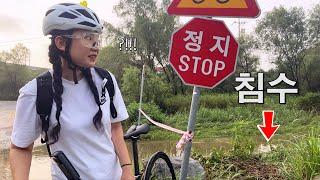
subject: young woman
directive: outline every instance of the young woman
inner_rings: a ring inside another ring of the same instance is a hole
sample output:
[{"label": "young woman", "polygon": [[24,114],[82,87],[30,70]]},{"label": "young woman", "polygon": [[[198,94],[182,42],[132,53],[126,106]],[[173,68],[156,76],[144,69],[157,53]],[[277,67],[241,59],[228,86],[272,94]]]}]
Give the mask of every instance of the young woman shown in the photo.
[{"label": "young woman", "polygon": [[[110,103],[107,95],[106,103],[101,102],[103,83],[102,79],[93,68],[96,62],[96,58],[99,52],[99,41],[103,26],[94,12],[90,9],[77,4],[63,3],[52,6],[46,13],[43,23],[43,35],[51,35],[51,44],[49,48],[49,59],[54,68],[50,71],[53,78],[53,102],[48,133],[51,152],[62,151],[70,161],[83,180],[130,180],[134,178],[131,172],[131,162],[123,136],[121,121],[129,117],[117,83],[113,75],[111,74],[115,88],[114,105],[117,111],[117,117],[113,118],[110,113]],[[35,78],[19,90],[20,95],[17,102],[16,113],[11,140],[10,159],[11,168],[14,180],[28,180],[32,156],[33,143],[40,135],[42,130],[41,121],[36,110],[37,83]],[[67,179],[57,165],[52,160],[51,166],[52,180]]]}]

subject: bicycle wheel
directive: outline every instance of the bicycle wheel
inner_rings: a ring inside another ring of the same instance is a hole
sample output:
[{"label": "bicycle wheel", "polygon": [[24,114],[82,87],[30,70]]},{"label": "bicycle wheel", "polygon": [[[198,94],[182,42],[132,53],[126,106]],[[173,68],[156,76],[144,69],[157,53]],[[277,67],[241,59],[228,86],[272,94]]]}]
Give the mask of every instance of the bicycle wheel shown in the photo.
[{"label": "bicycle wheel", "polygon": [[171,162],[168,156],[163,152],[161,152],[159,151],[152,155],[147,164],[145,173],[144,174],[144,180],[176,180],[175,174],[172,163]]}]

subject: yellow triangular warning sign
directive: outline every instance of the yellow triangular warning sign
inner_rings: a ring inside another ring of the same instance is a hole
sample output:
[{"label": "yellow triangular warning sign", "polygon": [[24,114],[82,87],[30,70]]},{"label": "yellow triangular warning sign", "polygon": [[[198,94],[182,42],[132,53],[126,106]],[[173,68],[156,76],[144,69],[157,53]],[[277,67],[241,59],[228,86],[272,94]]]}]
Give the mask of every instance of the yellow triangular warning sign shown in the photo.
[{"label": "yellow triangular warning sign", "polygon": [[204,0],[203,2],[199,3],[195,3],[195,1],[193,0],[184,0],[180,1],[177,7],[180,8],[248,8],[247,4],[246,4],[245,0],[239,0],[229,1],[226,3],[219,3],[219,1],[213,0]]},{"label": "yellow triangular warning sign", "polygon": [[260,10],[256,1],[257,0],[174,0],[171,4],[168,9],[168,13],[174,15],[190,15],[213,16],[234,17],[256,17],[260,14]]}]

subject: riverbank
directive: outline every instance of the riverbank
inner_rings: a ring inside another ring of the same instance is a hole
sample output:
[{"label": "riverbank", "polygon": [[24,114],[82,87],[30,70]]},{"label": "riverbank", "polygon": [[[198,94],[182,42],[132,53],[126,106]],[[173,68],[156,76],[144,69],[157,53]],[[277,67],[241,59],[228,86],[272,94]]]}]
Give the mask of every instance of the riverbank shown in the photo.
[{"label": "riverbank", "polygon": [[[320,131],[316,128],[320,127],[319,94],[309,94],[295,97],[291,96],[287,97],[287,104],[278,104],[279,99],[275,96],[265,98],[265,104],[253,104],[239,105],[237,102],[237,95],[233,94],[220,94],[206,95],[204,94],[201,99],[200,108],[197,115],[197,119],[195,135],[193,142],[193,157],[199,160],[205,168],[209,179],[223,179],[233,177],[241,178],[266,179],[290,179],[294,178],[299,179],[310,179],[320,173],[320,142],[319,138]],[[191,99],[187,96],[178,96],[165,100],[160,106],[152,103],[145,103],[143,106],[144,111],[155,120],[171,126],[185,131],[188,123],[189,109]],[[142,135],[142,139],[139,143],[141,154],[148,154],[145,150],[150,149],[154,152],[159,150],[163,150],[171,155],[175,154],[175,144],[180,138],[180,136],[171,132],[152,126],[148,135]],[[268,144],[257,128],[257,124],[262,124],[262,110],[275,110],[275,116],[274,124],[281,126]],[[130,118],[124,122],[124,129],[137,122],[139,103],[134,102],[127,105]],[[266,153],[254,153],[260,145],[268,147],[274,145],[275,149],[271,149]],[[11,133],[9,127],[0,129],[3,137],[8,137],[5,141],[10,142],[8,138]],[[145,118],[141,122],[147,122]],[[45,153],[42,157],[47,157]],[[11,111],[15,111],[13,107]],[[6,109],[2,112],[6,113]]]},{"label": "riverbank", "polygon": [[[29,179],[32,180],[47,180],[51,179],[50,164],[50,159],[46,153],[45,155],[42,151],[43,147],[44,149],[45,147],[38,146],[34,148],[30,170]],[[8,156],[9,150],[7,149],[0,149],[0,179],[3,180],[12,180],[11,172],[8,158],[10,157]]]},{"label": "riverbank", "polygon": [[[12,130],[12,128],[15,116],[16,101],[0,101],[0,150],[4,149],[8,149],[10,145],[10,138]],[[40,138],[38,138],[35,142],[34,146],[36,147],[41,145]]]},{"label": "riverbank", "polygon": [[[195,140],[206,138],[230,137],[231,149],[210,149],[211,153],[205,154],[194,152],[193,157],[202,162],[206,170],[209,179],[228,179],[232,178],[249,179],[311,179],[320,174],[320,93],[308,93],[308,94],[296,96],[292,95],[286,97],[286,104],[279,104],[279,96],[265,96],[264,100],[264,104],[239,104],[237,94],[204,94],[201,96],[199,109],[197,113],[195,133]],[[143,104],[142,110],[155,120],[179,129],[185,131],[188,124],[189,110],[191,97],[181,95],[166,99],[159,105],[152,103]],[[273,124],[281,126],[268,144],[256,126],[263,124],[262,112],[265,110],[273,110],[275,113]],[[171,132],[163,130],[157,127],[151,127],[152,131],[143,137],[152,140],[179,139],[178,135]],[[128,109],[130,118],[127,124],[131,124],[136,121],[138,114],[137,110],[140,104],[134,102],[128,105]],[[259,144],[266,146],[273,146],[278,147],[271,150],[267,153],[253,153]],[[148,122],[145,118],[141,122]]]},{"label": "riverbank", "polygon": [[[33,154],[31,167],[30,174],[30,180],[38,180],[51,179],[50,172],[50,160],[48,156],[46,146],[38,146],[33,149]],[[139,158],[141,166],[142,164],[142,160],[147,159],[153,154],[158,151],[162,151],[166,152],[170,156],[176,156],[176,148],[175,150],[176,141],[158,141],[142,140],[138,142]],[[228,139],[223,138],[221,139],[205,139],[198,141],[193,142],[193,150],[199,153],[204,154],[209,154],[213,147],[218,148],[226,149],[230,148],[231,144],[230,144]],[[12,180],[8,159],[8,150],[1,150],[0,161],[0,179],[8,180]],[[132,153],[131,145],[130,143],[126,143],[128,148],[131,156],[132,156],[131,151]]]}]

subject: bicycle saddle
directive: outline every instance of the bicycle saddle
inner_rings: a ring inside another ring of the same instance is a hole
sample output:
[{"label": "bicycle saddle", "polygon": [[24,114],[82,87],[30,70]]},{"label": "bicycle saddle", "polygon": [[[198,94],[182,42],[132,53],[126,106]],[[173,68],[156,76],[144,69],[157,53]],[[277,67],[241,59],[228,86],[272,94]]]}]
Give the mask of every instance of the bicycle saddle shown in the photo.
[{"label": "bicycle saddle", "polygon": [[124,139],[130,139],[132,137],[137,137],[141,135],[142,134],[147,134],[149,132],[150,128],[148,124],[143,124],[139,126],[133,125],[129,128],[124,136]]}]

